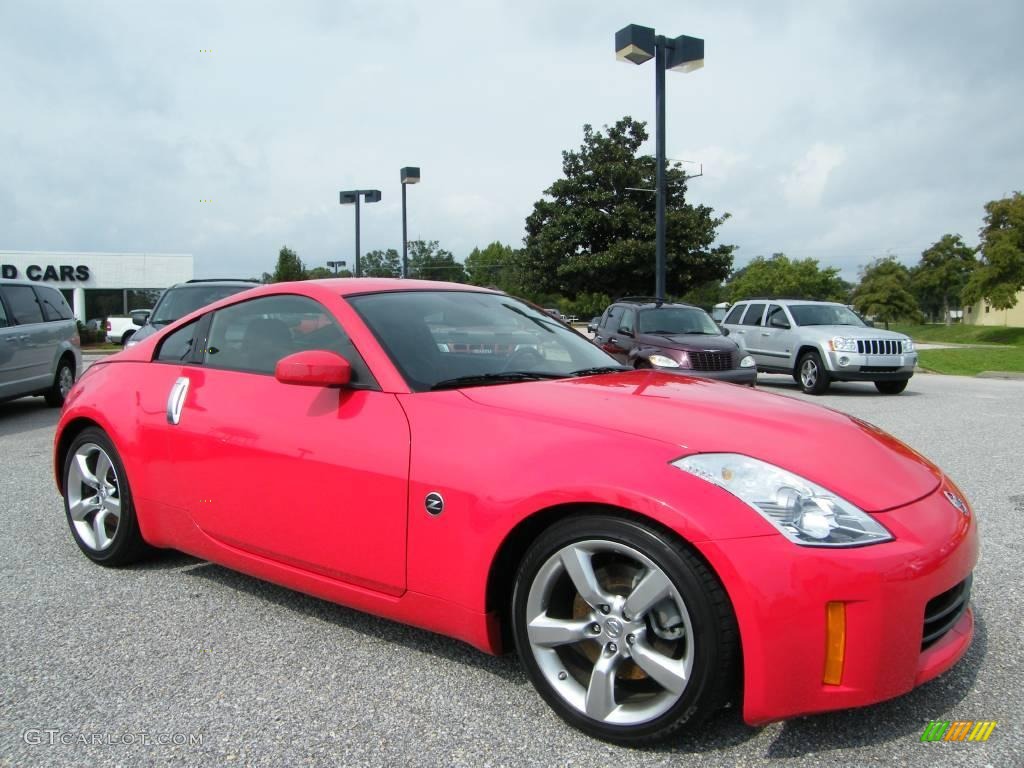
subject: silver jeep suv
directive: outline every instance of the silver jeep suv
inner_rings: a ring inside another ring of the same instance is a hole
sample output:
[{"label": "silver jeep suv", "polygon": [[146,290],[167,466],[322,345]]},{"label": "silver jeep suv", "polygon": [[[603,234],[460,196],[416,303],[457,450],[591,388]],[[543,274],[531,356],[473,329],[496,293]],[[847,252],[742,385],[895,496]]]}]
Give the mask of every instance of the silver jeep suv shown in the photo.
[{"label": "silver jeep suv", "polygon": [[783,299],[753,299],[737,302],[721,323],[755,360],[758,371],[791,374],[804,391],[811,394],[824,394],[832,381],[871,381],[882,394],[898,394],[904,391],[915,369],[917,357],[912,340],[905,335],[869,327],[856,313],[840,303]]}]

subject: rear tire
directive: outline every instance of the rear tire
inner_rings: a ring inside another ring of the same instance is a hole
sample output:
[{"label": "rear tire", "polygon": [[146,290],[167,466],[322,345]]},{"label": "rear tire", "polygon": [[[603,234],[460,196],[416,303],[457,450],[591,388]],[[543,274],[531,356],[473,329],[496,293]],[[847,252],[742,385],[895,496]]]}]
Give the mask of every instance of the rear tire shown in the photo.
[{"label": "rear tire", "polygon": [[909,379],[890,381],[878,381],[874,382],[875,386],[879,393],[889,395],[896,395],[902,393],[908,385]]},{"label": "rear tire", "polygon": [[142,538],[125,469],[117,451],[109,437],[101,429],[89,427],[78,434],[72,442],[65,460],[62,475],[66,516],[73,536],[80,549],[93,562],[106,566],[122,566],[136,561],[151,553],[151,548]]},{"label": "rear tire", "polygon": [[738,633],[731,605],[719,580],[692,550],[663,532],[640,521],[603,514],[566,517],[544,531],[527,552],[518,570],[512,600],[512,629],[519,657],[539,694],[564,721],[594,737],[625,745],[641,745],[663,740],[682,729],[694,729],[726,703],[737,687],[739,660]]},{"label": "rear tire", "polygon": [[802,390],[808,394],[819,395],[823,394],[828,390],[830,383],[830,377],[822,362],[820,355],[817,351],[811,350],[802,355],[799,360],[796,375]]},{"label": "rear tire", "polygon": [[75,373],[73,363],[66,358],[62,358],[59,362],[55,375],[53,387],[44,394],[46,403],[52,407],[61,407],[63,404],[75,381]]}]

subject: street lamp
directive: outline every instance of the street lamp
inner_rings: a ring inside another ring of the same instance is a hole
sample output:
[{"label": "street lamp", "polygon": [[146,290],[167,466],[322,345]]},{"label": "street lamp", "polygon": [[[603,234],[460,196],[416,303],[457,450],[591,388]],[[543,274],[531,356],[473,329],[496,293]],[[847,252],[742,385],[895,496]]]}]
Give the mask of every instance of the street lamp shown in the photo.
[{"label": "street lamp", "polygon": [[404,167],[400,169],[400,177],[402,188],[402,222],[403,244],[401,278],[407,278],[408,268],[408,251],[407,228],[406,201],[406,186],[412,184],[416,184],[420,182],[420,169],[417,167]]},{"label": "street lamp", "polygon": [[340,204],[355,204],[355,277],[360,277],[360,196],[367,203],[373,203],[381,201],[381,192],[378,190],[351,190],[340,192]]},{"label": "street lamp", "polygon": [[617,59],[640,65],[654,57],[656,65],[656,125],[655,130],[656,158],[656,296],[660,301],[665,299],[666,236],[665,207],[666,203],[665,114],[665,69],[683,72],[691,72],[704,66],[704,40],[683,35],[673,39],[655,33],[655,29],[636,25],[630,25],[616,32],[615,43]]},{"label": "street lamp", "polygon": [[334,274],[336,278],[338,276],[339,268],[346,266],[346,260],[335,260],[333,261],[327,261],[327,266],[334,269]]}]

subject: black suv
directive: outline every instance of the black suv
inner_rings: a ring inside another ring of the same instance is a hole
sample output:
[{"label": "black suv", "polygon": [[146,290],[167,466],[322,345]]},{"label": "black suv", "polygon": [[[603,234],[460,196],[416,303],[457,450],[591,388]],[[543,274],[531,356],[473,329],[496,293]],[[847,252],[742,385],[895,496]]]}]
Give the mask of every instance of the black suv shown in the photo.
[{"label": "black suv", "polygon": [[171,286],[162,293],[147,320],[132,313],[133,321],[142,327],[130,337],[125,346],[131,347],[168,325],[198,309],[221,299],[258,286],[259,282],[248,280],[224,279],[196,279]]},{"label": "black suv", "polygon": [[756,384],[756,367],[753,359],[744,352],[736,342],[728,338],[704,310],[687,304],[662,302],[646,297],[626,297],[609,306],[602,315],[594,340],[596,344],[619,361],[637,368],[650,368],[751,386]]}]

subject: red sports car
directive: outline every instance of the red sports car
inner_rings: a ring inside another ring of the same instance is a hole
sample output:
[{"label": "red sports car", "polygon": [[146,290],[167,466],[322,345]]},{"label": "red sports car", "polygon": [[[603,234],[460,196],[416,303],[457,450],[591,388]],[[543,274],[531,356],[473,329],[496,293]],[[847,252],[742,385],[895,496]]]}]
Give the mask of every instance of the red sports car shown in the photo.
[{"label": "red sports car", "polygon": [[514,646],[541,696],[570,724],[600,738],[636,745],[699,723],[727,701],[737,701],[750,724],[878,702],[904,693],[950,668],[965,653],[974,632],[968,592],[979,549],[975,519],[963,495],[932,463],[870,424],[830,410],[747,388],[650,371],[625,370],[588,340],[539,309],[496,291],[412,280],[342,279],[265,286],[222,299],[88,370],[68,396],[53,448],[56,473],[73,537],[87,557],[105,566],[129,563],[153,548],[173,548],[322,598],[445,634],[494,654]]}]

